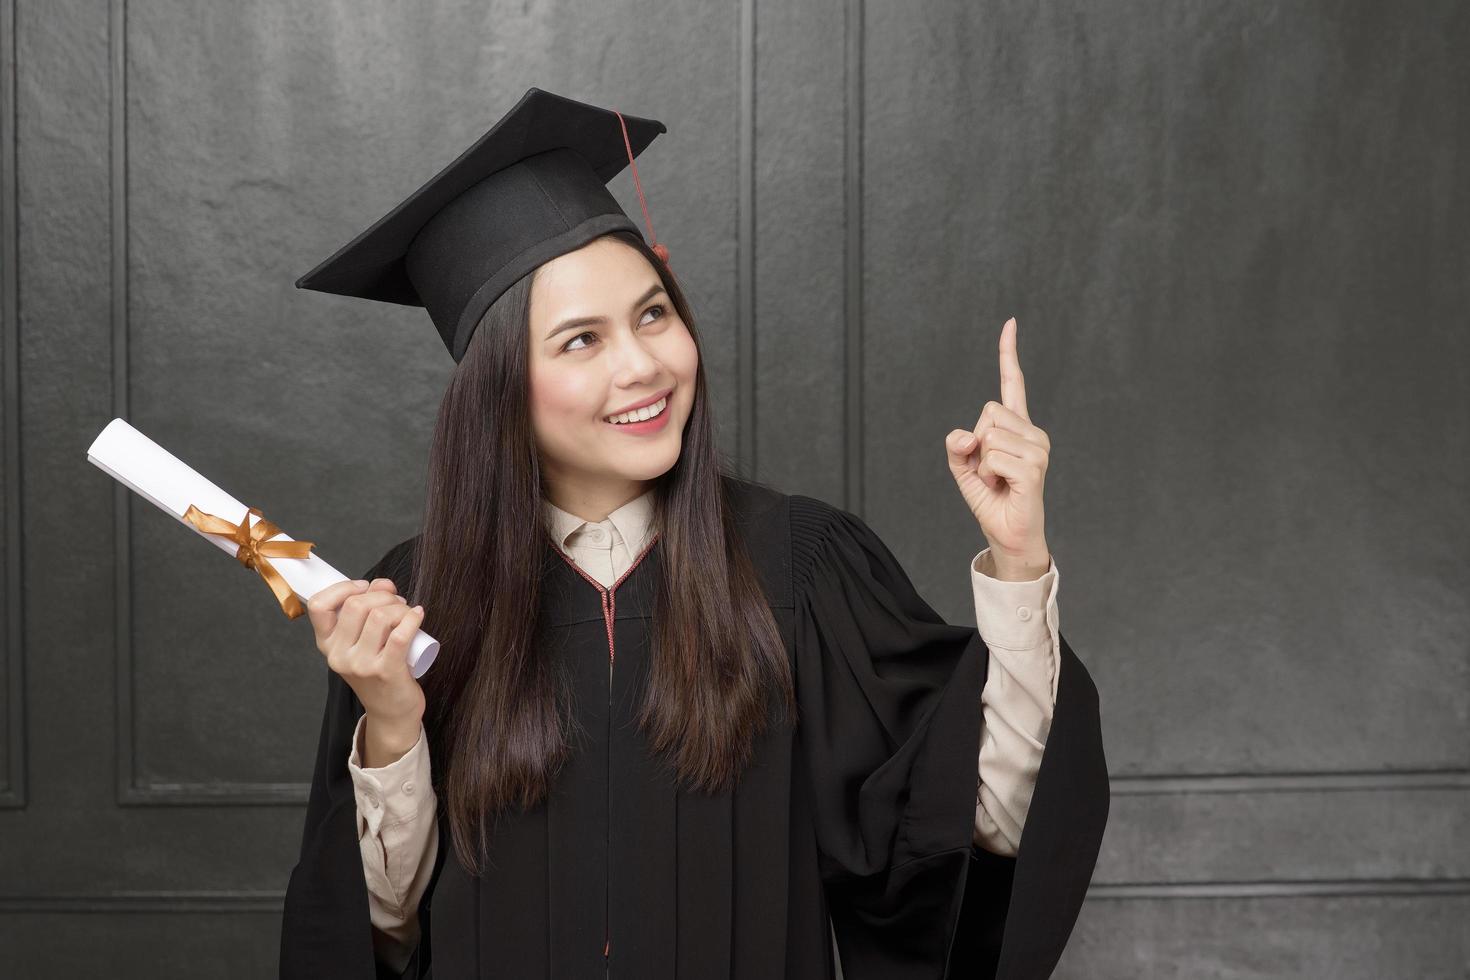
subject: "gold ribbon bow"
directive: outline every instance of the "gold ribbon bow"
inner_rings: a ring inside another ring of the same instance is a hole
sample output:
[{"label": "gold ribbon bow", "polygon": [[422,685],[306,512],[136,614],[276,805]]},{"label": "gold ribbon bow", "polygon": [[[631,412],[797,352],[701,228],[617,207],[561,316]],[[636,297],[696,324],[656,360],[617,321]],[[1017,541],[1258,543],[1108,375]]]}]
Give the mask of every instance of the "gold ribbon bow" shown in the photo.
[{"label": "gold ribbon bow", "polygon": [[[291,620],[301,616],[305,610],[289,585],[267,559],[273,557],[308,558],[313,541],[276,541],[266,540],[281,532],[280,528],[264,518],[259,508],[250,507],[238,525],[218,516],[206,513],[191,504],[183,518],[204,533],[228,535],[238,546],[235,556],[243,566],[258,572],[272,590],[286,616]],[[260,518],[252,527],[249,516],[253,514]]]}]

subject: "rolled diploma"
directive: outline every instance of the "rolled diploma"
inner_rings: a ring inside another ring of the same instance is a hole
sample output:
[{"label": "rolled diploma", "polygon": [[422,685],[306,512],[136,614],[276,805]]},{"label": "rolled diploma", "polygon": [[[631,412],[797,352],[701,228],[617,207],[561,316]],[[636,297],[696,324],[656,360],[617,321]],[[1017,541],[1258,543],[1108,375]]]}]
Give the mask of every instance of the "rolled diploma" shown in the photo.
[{"label": "rolled diploma", "polygon": [[[203,511],[238,524],[249,509],[119,417],[106,426],[89,447],[86,459],[233,557],[238,546],[225,536],[202,532],[183,517],[191,504]],[[303,603],[322,589],[348,578],[313,552],[305,559],[273,557],[268,560]],[[439,642],[420,629],[412,640],[407,658],[413,677],[419,678],[429,669],[439,650]],[[295,540],[283,532],[270,540]],[[251,527],[261,518],[251,515]]]}]

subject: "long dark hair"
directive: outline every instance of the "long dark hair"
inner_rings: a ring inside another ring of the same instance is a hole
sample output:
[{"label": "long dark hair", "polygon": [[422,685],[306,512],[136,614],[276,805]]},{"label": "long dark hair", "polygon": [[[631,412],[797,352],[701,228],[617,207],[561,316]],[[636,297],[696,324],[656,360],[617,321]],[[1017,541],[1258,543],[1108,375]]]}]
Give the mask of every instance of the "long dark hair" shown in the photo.
[{"label": "long dark hair", "polygon": [[[509,288],[485,313],[441,400],[429,456],[423,528],[414,554],[410,602],[425,605],[425,628],[442,642],[436,665],[422,680],[434,783],[446,807],[456,852],[463,865],[481,874],[495,818],[511,806],[530,807],[542,799],[572,747],[568,684],[534,645],[540,581],[549,536],[543,524],[543,483],[529,412],[529,307],[534,271]],[[773,703],[795,718],[790,667],[779,632],[734,521],[723,478],[733,469],[716,444],[701,350],[691,413],[677,463],[654,483],[653,516],[661,556],[648,687],[638,721],[654,752],[663,755],[686,786],[710,793],[731,787],[748,762]],[[667,267],[637,234],[611,232],[648,259],[699,349],[699,338],[687,300]]]}]

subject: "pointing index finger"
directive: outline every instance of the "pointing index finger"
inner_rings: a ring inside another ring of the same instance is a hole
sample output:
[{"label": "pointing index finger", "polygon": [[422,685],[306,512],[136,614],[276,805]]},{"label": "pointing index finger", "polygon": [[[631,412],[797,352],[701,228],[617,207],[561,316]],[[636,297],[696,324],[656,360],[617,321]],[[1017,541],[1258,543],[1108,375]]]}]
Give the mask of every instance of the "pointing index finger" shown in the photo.
[{"label": "pointing index finger", "polygon": [[1003,326],[999,342],[999,358],[1001,403],[1029,422],[1029,415],[1027,410],[1023,376],[1018,358],[1016,336],[1018,327],[1015,318],[1011,317]]}]

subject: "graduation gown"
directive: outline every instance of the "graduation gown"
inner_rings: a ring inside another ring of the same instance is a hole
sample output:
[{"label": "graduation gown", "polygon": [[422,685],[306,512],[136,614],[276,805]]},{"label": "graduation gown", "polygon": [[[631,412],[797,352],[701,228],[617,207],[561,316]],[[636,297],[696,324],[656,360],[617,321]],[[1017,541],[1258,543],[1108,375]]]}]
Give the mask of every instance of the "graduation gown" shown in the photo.
[{"label": "graduation gown", "polygon": [[[653,600],[662,556],[655,536],[611,590],[604,588],[546,540],[538,644],[569,670],[580,737],[545,801],[502,819],[491,842],[489,871],[477,879],[456,859],[441,807],[437,864],[419,908],[420,941],[402,977],[466,980],[486,978],[698,978],[828,980],[836,976],[831,943],[835,935],[844,980],[937,980],[944,977],[1049,977],[1071,933],[1095,865],[1110,802],[1096,687],[1063,635],[1056,707],[1018,853],[1007,858],[974,846],[975,771],[988,652],[975,627],[948,624],[919,596],[892,553],[859,517],[816,499],[725,477],[737,521],[791,660],[798,704],[794,726],[775,709],[737,786],[717,795],[682,790],[633,722],[648,675]],[[347,757],[362,706],[346,683],[331,671],[300,852],[286,891],[281,944],[282,978],[396,976],[375,959]],[[409,592],[413,538],[396,545],[362,578],[390,577],[403,595]]]}]

